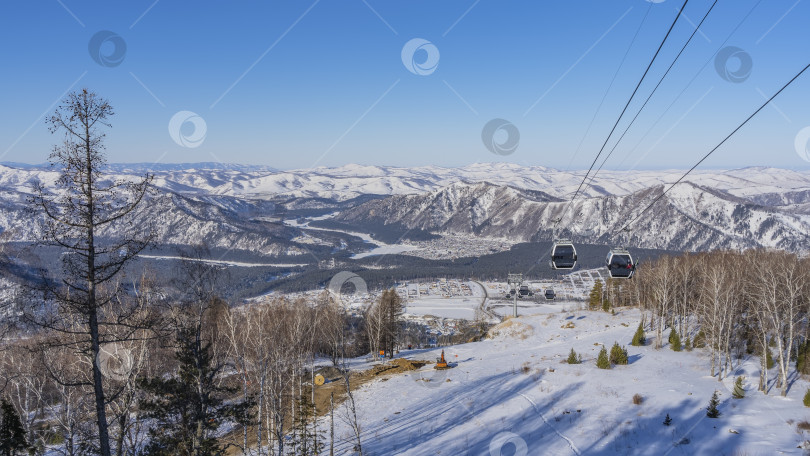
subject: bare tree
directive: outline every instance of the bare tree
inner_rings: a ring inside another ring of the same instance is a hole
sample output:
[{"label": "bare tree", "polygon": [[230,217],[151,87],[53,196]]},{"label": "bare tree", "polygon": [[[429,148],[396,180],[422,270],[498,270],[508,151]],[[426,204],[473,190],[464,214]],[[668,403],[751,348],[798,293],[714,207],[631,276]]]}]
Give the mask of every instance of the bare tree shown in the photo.
[{"label": "bare tree", "polygon": [[[91,377],[89,382],[93,392],[96,424],[98,432],[99,453],[103,456],[111,456],[107,417],[107,399],[98,358],[102,345],[106,342],[104,328],[109,323],[120,323],[125,316],[116,315],[113,322],[100,321],[101,310],[113,300],[118,291],[114,281],[125,265],[147,246],[151,240],[149,230],[140,230],[133,226],[129,217],[146,195],[150,187],[151,177],[147,175],[139,181],[105,181],[102,171],[105,164],[103,127],[110,127],[109,119],[115,113],[108,101],[85,89],[70,94],[47,120],[52,133],[63,132],[65,136],[63,143],[55,147],[50,157],[51,165],[60,173],[54,188],[47,188],[41,183],[35,184],[33,204],[46,215],[42,233],[42,241],[63,251],[60,284],[46,289],[47,296],[58,304],[57,314],[39,321],[51,330],[75,333],[74,347],[90,361]],[[74,315],[79,328],[69,328],[60,322],[63,315]]]}]

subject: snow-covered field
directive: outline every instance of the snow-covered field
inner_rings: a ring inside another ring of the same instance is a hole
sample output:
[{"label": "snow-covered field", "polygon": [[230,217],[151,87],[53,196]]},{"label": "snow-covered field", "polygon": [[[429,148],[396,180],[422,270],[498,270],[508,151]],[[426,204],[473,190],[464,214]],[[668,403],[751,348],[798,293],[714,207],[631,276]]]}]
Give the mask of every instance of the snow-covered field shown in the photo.
[{"label": "snow-covered field", "polygon": [[[704,351],[672,352],[666,344],[662,350],[628,345],[641,317],[637,309],[619,311],[616,315],[587,311],[548,313],[508,320],[493,339],[444,348],[449,362],[458,364],[452,369],[438,372],[429,365],[417,371],[370,382],[356,391],[364,454],[373,456],[394,455],[664,455],[803,454],[797,446],[808,436],[797,433],[797,423],[810,418],[801,400],[809,382],[797,378],[786,399],[779,397],[775,387],[767,397],[756,391],[758,358],[742,359],[734,375],[745,375],[746,397],[738,400],[731,397],[733,377],[720,382],[708,374],[708,361]],[[607,370],[596,369],[595,360],[602,343],[609,347],[616,341],[627,346],[631,364]],[[340,438],[335,455],[351,454],[350,429],[338,411],[335,418],[336,436]],[[714,389],[720,391],[720,418],[707,418],[705,410]],[[403,352],[399,356],[415,359],[435,360],[438,350]],[[583,364],[573,365],[563,363],[572,347],[583,356]],[[640,406],[633,403],[635,393],[644,397]],[[670,427],[662,424],[667,413],[673,419]],[[328,415],[319,426],[328,430]]]},{"label": "snow-covered field", "polygon": [[[417,283],[414,282],[399,286],[397,290],[401,296],[407,297],[405,313],[409,315],[472,320],[481,316],[477,311],[488,311],[501,317],[513,315],[513,300],[504,297],[510,287],[504,282],[486,282],[449,280],[445,282],[420,282],[418,286],[420,291],[416,291]],[[578,280],[574,282],[566,279],[562,281],[526,282],[530,289],[535,293],[535,297],[517,299],[518,315],[558,312],[564,310],[579,309],[584,305],[583,301],[571,300],[571,295],[582,299],[592,287],[592,282]],[[552,300],[545,300],[542,293],[549,288],[555,289],[558,298]]]}]

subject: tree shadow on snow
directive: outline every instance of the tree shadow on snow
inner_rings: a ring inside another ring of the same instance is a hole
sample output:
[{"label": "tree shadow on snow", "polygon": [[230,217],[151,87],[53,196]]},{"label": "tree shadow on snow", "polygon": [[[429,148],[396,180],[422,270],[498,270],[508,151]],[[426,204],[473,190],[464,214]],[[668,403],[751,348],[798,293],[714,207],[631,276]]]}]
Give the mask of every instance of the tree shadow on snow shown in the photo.
[{"label": "tree shadow on snow", "polygon": [[[747,441],[740,436],[729,431],[732,427],[729,423],[731,414],[728,404],[729,399],[722,401],[719,407],[722,415],[718,418],[707,418],[706,413],[707,400],[696,398],[683,399],[677,406],[660,412],[656,409],[653,415],[646,415],[645,406],[628,405],[626,411],[619,409],[612,419],[604,423],[599,436],[588,445],[579,448],[580,454],[601,456],[614,455],[715,455],[720,456],[741,454],[738,450],[745,450]],[[667,413],[672,420],[669,425],[663,425]],[[785,442],[785,449],[791,449],[790,442]]]}]

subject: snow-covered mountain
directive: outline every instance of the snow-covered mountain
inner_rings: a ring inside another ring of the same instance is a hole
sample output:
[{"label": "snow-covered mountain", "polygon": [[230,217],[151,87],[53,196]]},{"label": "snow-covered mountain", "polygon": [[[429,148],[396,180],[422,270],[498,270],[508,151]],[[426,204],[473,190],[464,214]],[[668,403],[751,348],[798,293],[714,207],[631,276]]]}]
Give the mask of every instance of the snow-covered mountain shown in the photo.
[{"label": "snow-covered mountain", "polygon": [[[198,164],[149,166],[141,164],[109,165],[110,178],[131,178],[149,170],[162,197],[139,209],[138,217],[157,222],[160,243],[181,245],[206,241],[215,247],[244,249],[270,255],[303,255],[308,249],[295,243],[303,239],[301,232],[268,219],[290,208],[328,208],[339,211],[335,220],[362,228],[363,223],[394,224],[440,233],[468,234],[522,241],[551,239],[553,220],[563,216],[557,234],[573,237],[576,241],[678,250],[701,250],[714,248],[777,247],[795,251],[810,250],[810,172],[768,168],[696,171],[651,209],[629,232],[621,233],[620,228],[681,175],[682,171],[602,171],[585,186],[574,204],[562,215],[568,200],[581,183],[584,171],[566,171],[504,163],[475,164],[459,168],[428,166],[411,168],[355,165],[284,171],[257,166],[202,163]],[[44,166],[0,166],[0,231],[15,230],[17,240],[34,239],[36,226],[25,210],[33,182],[53,183],[58,174]],[[305,242],[326,245],[334,242],[307,238]],[[364,202],[351,199],[377,194],[377,198]]]},{"label": "snow-covered mountain", "polygon": [[[336,220],[358,226],[368,223],[398,224],[433,232],[506,238],[515,241],[535,241],[548,240],[556,234],[581,242],[623,245],[671,250],[704,250],[722,248],[776,247],[794,251],[803,251],[810,248],[810,214],[794,210],[796,205],[808,202],[806,193],[779,199],[769,193],[759,199],[785,204],[763,205],[728,192],[687,182],[677,185],[626,231],[621,230],[666,189],[664,185],[656,185],[625,195],[579,198],[565,210],[569,202],[544,193],[485,183],[471,184],[458,183],[421,195],[399,195],[367,202],[336,215]],[[560,222],[554,234],[555,220],[562,218]]]},{"label": "snow-covered mountain", "polygon": [[[541,191],[563,199],[574,193],[586,171],[563,171],[537,166],[524,166],[508,163],[492,163],[474,164],[458,168],[430,166],[405,168],[401,167],[350,165],[332,168],[320,167],[309,169],[281,171],[259,166],[206,163],[173,165],[113,164],[108,167],[114,175],[123,176],[148,172],[154,175],[156,185],[174,192],[236,196],[247,198],[312,197],[344,200],[363,195],[396,195],[425,193],[459,182],[476,183],[485,181],[496,185]],[[698,185],[725,191],[732,195],[744,197],[802,191],[810,188],[810,172],[758,167],[724,171],[720,170],[695,171],[687,180]],[[682,174],[682,170],[662,170],[658,171],[602,171],[583,188],[584,196],[626,195],[647,188],[672,182]],[[25,184],[33,179],[54,180],[56,175],[44,166],[16,167],[0,165],[0,187]]]}]

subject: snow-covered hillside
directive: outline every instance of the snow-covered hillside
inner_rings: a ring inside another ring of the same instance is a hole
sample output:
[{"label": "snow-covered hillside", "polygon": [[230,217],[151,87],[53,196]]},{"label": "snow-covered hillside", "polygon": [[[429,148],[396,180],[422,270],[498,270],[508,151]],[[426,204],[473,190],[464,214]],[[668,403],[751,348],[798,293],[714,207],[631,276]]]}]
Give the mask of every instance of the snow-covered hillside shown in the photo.
[{"label": "snow-covered hillside", "polygon": [[469,184],[456,183],[429,193],[417,195],[399,195],[367,202],[336,215],[336,220],[357,225],[368,223],[398,224],[432,232],[507,238],[517,241],[538,241],[552,238],[556,219],[562,219],[557,233],[577,241],[674,250],[706,250],[720,248],[776,247],[794,251],[810,249],[810,215],[795,211],[795,204],[765,206],[721,190],[685,182],[675,187],[626,231],[621,230],[665,190],[662,184],[627,195],[579,198],[569,207],[568,203],[545,193],[495,185],[487,183]]},{"label": "snow-covered hillside", "polygon": [[[512,242],[549,240],[554,234],[572,237],[575,241],[674,250],[704,250],[722,248],[776,247],[794,251],[810,250],[810,173],[762,167],[725,171],[697,171],[672,191],[627,232],[618,231],[681,174],[677,171],[602,171],[566,212],[567,201],[580,184],[583,171],[568,172],[503,163],[475,164],[459,168],[429,166],[409,168],[353,165],[331,168],[279,171],[264,167],[202,163],[183,165],[110,164],[108,179],[132,179],[151,168],[155,184],[167,200],[141,208],[138,216],[158,223],[160,243],[181,245],[206,241],[214,247],[244,249],[270,255],[305,255],[307,247],[296,245],[296,239],[325,246],[342,246],[338,240],[310,239],[296,230],[286,230],[278,224],[288,210],[336,211],[335,219],[362,231],[366,223],[416,228],[442,235],[508,240]],[[37,225],[25,210],[34,182],[54,183],[58,173],[41,166],[0,166],[0,231],[13,230],[18,241],[35,238]],[[553,233],[554,220],[562,217],[563,221]]]},{"label": "snow-covered hillside", "polygon": [[[634,348],[629,343],[641,317],[638,309],[620,311],[615,316],[602,312],[585,311],[549,313],[508,320],[495,330],[493,339],[445,348],[446,357],[457,366],[447,371],[436,371],[431,364],[413,372],[375,379],[355,392],[364,453],[372,456],[395,455],[679,455],[803,454],[797,446],[810,436],[796,426],[809,417],[801,400],[809,382],[796,378],[786,398],[779,397],[775,388],[768,396],[756,391],[759,360],[753,357],[740,360],[734,375],[744,375],[745,398],[732,399],[734,377],[719,381],[709,375],[709,362],[701,350],[674,352],[667,347],[657,351],[650,345]],[[595,359],[603,343],[609,348],[616,341],[628,348],[630,364],[603,371],[595,366]],[[335,455],[351,454],[351,431],[340,412],[335,415],[336,436],[340,439]],[[403,351],[401,357],[434,361],[440,349]],[[715,389],[720,393],[720,418],[707,418],[706,408]],[[572,347],[583,356],[582,364],[571,365],[564,362]],[[328,430],[328,415],[318,426]],[[642,403],[634,404],[633,395],[641,395]],[[669,413],[671,425],[662,424]]]}]

